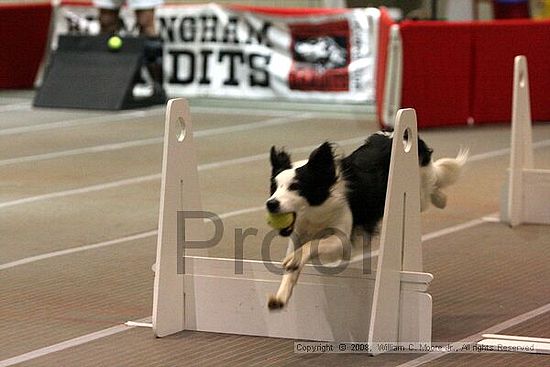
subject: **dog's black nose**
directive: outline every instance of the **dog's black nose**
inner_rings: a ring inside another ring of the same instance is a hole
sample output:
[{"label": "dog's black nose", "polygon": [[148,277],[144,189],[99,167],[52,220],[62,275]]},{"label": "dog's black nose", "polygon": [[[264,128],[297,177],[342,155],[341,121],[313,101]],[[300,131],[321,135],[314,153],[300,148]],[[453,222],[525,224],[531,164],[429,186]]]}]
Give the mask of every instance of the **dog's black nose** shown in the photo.
[{"label": "dog's black nose", "polygon": [[268,211],[273,213],[278,211],[280,207],[280,203],[278,200],[274,199],[271,199],[267,201],[266,204]]}]

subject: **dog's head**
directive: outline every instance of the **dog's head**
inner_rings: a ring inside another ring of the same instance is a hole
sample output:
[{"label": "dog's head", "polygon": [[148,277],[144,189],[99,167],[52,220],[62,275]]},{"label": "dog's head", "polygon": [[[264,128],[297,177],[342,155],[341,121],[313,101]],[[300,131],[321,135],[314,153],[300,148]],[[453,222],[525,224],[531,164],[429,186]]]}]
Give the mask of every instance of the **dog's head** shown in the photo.
[{"label": "dog's head", "polygon": [[311,153],[307,160],[292,163],[290,156],[285,150],[271,147],[270,158],[272,167],[271,182],[271,195],[266,204],[267,210],[271,213],[294,213],[294,220],[290,226],[279,231],[282,236],[290,236],[293,230],[297,215],[309,206],[320,206],[330,197],[332,186],[336,183],[337,179],[335,159],[331,143],[325,142]]}]

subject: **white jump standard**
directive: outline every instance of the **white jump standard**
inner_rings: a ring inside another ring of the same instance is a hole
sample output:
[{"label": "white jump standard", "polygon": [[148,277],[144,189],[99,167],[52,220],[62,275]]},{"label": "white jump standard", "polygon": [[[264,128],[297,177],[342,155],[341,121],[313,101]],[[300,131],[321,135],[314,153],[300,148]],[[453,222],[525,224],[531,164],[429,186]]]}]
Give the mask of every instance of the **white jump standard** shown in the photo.
[{"label": "white jump standard", "polygon": [[[432,301],[427,289],[434,276],[422,271],[420,220],[419,177],[415,112],[411,109],[398,111],[395,127],[386,201],[376,275],[363,273],[362,259],[351,264],[338,274],[325,275],[309,264],[304,267],[300,276],[299,291],[294,294],[291,302],[280,312],[269,312],[266,295],[271,294],[278,288],[280,276],[269,271],[263,261],[243,260],[242,274],[235,274],[234,259],[188,256],[178,251],[177,212],[183,210],[201,210],[200,197],[192,125],[186,102],[183,98],[169,101],[167,108],[156,270],[154,287],[153,326],[155,335],[161,337],[184,330],[191,330],[324,341],[367,341],[373,345],[377,343],[431,343]],[[200,239],[204,232],[200,221],[192,221],[194,226],[187,229],[194,239]],[[184,261],[184,273],[178,272],[178,264]],[[185,136],[181,135],[182,131],[181,121],[185,121]],[[406,140],[400,139],[406,130],[409,136]]]},{"label": "white jump standard", "polygon": [[527,60],[525,56],[516,56],[514,60],[514,73],[513,96],[511,138],[511,157],[508,178],[503,187],[501,203],[501,220],[514,226],[524,223],[550,224],[550,170],[538,169],[534,168],[532,136],[532,126],[530,106],[529,83]]},{"label": "white jump standard", "polygon": [[[510,167],[501,194],[501,205],[500,220],[508,224],[512,227],[525,223],[550,224],[550,170],[535,169],[533,151],[528,69],[526,57],[521,55],[514,58],[513,98],[512,106]],[[533,337],[493,334],[482,335],[483,339],[478,342],[478,346],[490,351],[505,351],[550,354],[550,339]]]}]

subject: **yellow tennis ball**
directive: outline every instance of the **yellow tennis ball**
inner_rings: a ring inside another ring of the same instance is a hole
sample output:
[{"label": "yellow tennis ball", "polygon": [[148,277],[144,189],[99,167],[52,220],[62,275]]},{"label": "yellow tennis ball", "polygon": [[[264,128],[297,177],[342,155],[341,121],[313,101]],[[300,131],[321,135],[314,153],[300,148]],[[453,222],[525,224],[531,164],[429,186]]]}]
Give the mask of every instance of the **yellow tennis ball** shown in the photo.
[{"label": "yellow tennis ball", "polygon": [[276,229],[282,229],[287,228],[291,226],[294,220],[294,214],[292,213],[268,213],[267,218],[267,223],[272,227]]},{"label": "yellow tennis ball", "polygon": [[109,49],[113,51],[119,50],[122,46],[122,39],[118,36],[111,36],[108,40],[107,44]]}]

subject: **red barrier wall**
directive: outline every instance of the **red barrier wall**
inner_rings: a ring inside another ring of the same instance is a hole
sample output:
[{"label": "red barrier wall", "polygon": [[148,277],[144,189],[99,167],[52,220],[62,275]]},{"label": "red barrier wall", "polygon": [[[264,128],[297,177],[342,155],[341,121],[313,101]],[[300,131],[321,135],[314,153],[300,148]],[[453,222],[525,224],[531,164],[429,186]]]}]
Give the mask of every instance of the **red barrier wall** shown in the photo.
[{"label": "red barrier wall", "polygon": [[33,86],[34,80],[44,54],[52,10],[50,3],[42,4],[0,4],[0,43],[1,47],[0,58],[0,88],[28,88]]},{"label": "red barrier wall", "polygon": [[416,108],[420,127],[467,124],[468,120],[478,123],[509,122],[511,115],[513,60],[516,55],[526,55],[529,67],[532,116],[534,120],[550,122],[550,21],[512,20],[459,23],[447,22],[404,22],[400,25],[403,44],[403,69],[402,106]]},{"label": "red barrier wall", "polygon": [[473,97],[472,116],[477,123],[510,121],[511,113],[513,74],[513,60],[516,55],[526,55],[528,64],[532,116],[533,120],[544,121],[550,121],[550,21],[536,22],[525,20],[501,21],[488,24],[481,23],[474,26],[473,58],[475,66],[473,77],[475,84],[472,93]]},{"label": "red barrier wall", "polygon": [[424,127],[431,126],[464,124],[470,115],[470,105],[469,94],[472,84],[471,78],[472,68],[471,50],[472,44],[471,26],[463,23],[429,22],[403,22],[401,26],[403,53],[402,107],[411,107],[416,109],[419,125]]}]

